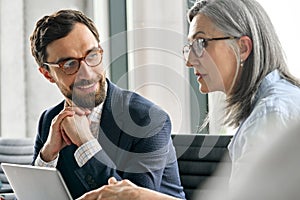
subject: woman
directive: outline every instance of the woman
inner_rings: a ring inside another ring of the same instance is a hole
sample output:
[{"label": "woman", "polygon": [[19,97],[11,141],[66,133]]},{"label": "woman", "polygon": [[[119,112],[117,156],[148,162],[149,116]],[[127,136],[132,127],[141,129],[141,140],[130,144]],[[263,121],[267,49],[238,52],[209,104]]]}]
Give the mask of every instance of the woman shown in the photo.
[{"label": "woman", "polygon": [[[226,114],[226,124],[238,127],[238,131],[229,145],[229,151],[233,162],[232,175],[232,180],[240,174],[241,162],[249,157],[255,148],[270,140],[275,132],[289,127],[291,123],[297,120],[300,115],[300,82],[289,73],[285,59],[278,37],[270,20],[264,9],[254,0],[212,0],[208,1],[197,1],[187,14],[190,25],[188,39],[191,43],[184,47],[183,51],[187,67],[193,67],[199,83],[199,89],[201,93],[220,91],[225,92],[227,101]],[[87,194],[81,199],[98,199],[92,197],[113,196],[117,199],[125,199],[126,194],[130,194],[131,199],[172,199],[172,198],[134,185],[128,181],[116,182],[112,178],[109,185]]]},{"label": "woman", "polygon": [[184,47],[184,55],[188,67],[193,67],[196,75],[200,84],[200,92],[205,93],[219,91],[226,93],[226,100],[228,104],[226,110],[226,120],[227,124],[235,126],[239,128],[233,140],[229,145],[229,150],[233,164],[232,173],[232,178],[237,176],[242,160],[248,157],[255,148],[260,144],[268,141],[275,130],[288,128],[291,121],[297,120],[300,113],[300,83],[289,72],[279,40],[274,28],[268,16],[260,4],[253,0],[215,0],[211,1],[202,1],[196,2],[193,8],[189,11],[188,16],[190,24],[188,39],[190,40],[190,44]]}]

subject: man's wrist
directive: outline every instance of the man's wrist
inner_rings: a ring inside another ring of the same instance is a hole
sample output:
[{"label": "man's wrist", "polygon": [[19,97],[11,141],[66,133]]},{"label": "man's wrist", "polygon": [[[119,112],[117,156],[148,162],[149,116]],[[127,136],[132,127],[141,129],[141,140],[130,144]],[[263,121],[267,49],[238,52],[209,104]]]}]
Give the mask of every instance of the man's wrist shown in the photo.
[{"label": "man's wrist", "polygon": [[34,163],[35,166],[46,167],[56,167],[57,165],[59,154],[57,155],[56,159],[53,160],[49,162],[44,161],[41,157],[41,152],[40,152],[37,157]]},{"label": "man's wrist", "polygon": [[42,160],[46,162],[50,162],[54,160],[58,157],[58,153],[51,153],[47,152],[45,145],[40,152],[40,156]]},{"label": "man's wrist", "polygon": [[84,144],[77,149],[74,154],[75,159],[78,165],[81,167],[90,159],[98,152],[101,150],[102,150],[102,148],[98,141],[94,137],[94,139]]}]

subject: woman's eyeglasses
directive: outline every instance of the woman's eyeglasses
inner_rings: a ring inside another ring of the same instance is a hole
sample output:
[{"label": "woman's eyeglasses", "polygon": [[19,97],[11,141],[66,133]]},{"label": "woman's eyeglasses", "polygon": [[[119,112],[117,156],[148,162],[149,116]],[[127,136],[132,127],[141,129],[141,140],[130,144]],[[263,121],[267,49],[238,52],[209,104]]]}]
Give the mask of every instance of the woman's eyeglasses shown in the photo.
[{"label": "woman's eyeglasses", "polygon": [[189,56],[190,51],[192,50],[195,54],[197,57],[201,57],[203,53],[204,48],[208,45],[208,41],[221,40],[237,39],[241,37],[230,36],[228,37],[210,38],[201,38],[193,40],[190,44],[185,45],[183,48],[183,55],[185,60],[187,61]]}]

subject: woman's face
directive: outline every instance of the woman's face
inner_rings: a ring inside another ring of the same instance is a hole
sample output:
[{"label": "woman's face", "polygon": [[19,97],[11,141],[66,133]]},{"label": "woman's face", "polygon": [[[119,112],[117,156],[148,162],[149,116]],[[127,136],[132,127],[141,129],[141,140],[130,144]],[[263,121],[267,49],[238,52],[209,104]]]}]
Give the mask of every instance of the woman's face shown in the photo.
[{"label": "woman's face", "polygon": [[[227,40],[214,40],[210,41],[207,41],[204,49],[201,56],[197,55],[192,49],[190,52],[186,63],[188,67],[194,67],[194,73],[197,77],[197,81],[199,82],[199,89],[201,93],[207,93],[217,91],[221,91],[225,93],[225,94],[229,94],[232,88],[235,77],[237,66],[237,62],[235,54],[233,50],[229,45]],[[197,14],[190,23],[190,27],[188,37],[189,42],[191,43],[198,39],[219,38],[225,37],[229,35],[225,35],[216,29],[210,19],[202,14]]]}]

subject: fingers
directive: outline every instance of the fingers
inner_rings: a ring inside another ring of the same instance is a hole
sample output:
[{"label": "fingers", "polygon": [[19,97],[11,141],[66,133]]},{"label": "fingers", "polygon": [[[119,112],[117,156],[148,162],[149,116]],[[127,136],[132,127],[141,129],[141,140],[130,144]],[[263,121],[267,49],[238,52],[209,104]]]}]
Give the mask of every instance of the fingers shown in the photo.
[{"label": "fingers", "polygon": [[74,111],[77,115],[81,116],[86,115],[88,115],[92,112],[90,110],[86,108],[74,107],[67,107],[70,109]]},{"label": "fingers", "polygon": [[55,117],[52,121],[52,123],[56,125],[56,126],[58,129],[60,125],[64,118],[68,117],[68,116],[70,117],[74,115],[76,113],[72,110],[67,110],[63,111]]},{"label": "fingers", "polygon": [[66,110],[73,110],[76,114],[81,116],[84,115],[88,115],[92,112],[89,109],[76,106],[73,102],[67,101],[66,100],[65,109]]},{"label": "fingers", "polygon": [[99,188],[86,193],[82,196],[75,200],[135,200],[139,199],[139,193],[137,190],[135,185],[133,184],[128,180],[117,181],[114,177],[112,177],[108,180],[109,184],[110,185],[106,185]]},{"label": "fingers", "polygon": [[122,186],[127,186],[138,187],[136,185],[129,180],[127,179],[123,179],[125,180],[118,181],[118,184]]},{"label": "fingers", "polygon": [[116,184],[118,182],[115,177],[111,177],[110,179],[109,177],[108,183],[109,185]]},{"label": "fingers", "polygon": [[74,111],[65,111],[61,112],[52,120],[50,129],[49,133],[49,137],[48,137],[43,149],[41,151],[45,160],[51,161],[53,157],[56,157],[58,152],[64,147],[66,143],[64,143],[63,134],[63,130],[61,126],[62,122],[65,118],[69,116],[73,116],[75,114]]},{"label": "fingers", "polygon": [[111,185],[127,186],[131,186],[136,187],[136,185],[127,179],[122,180],[120,181],[116,181],[118,180],[114,177],[112,177],[108,179],[108,184]]},{"label": "fingers", "polygon": [[96,200],[101,199],[101,190],[102,190],[104,186],[103,186],[95,190],[93,190],[91,191],[86,193],[77,199],[75,200]]},{"label": "fingers", "polygon": [[64,141],[67,145],[71,145],[72,143],[71,139],[69,138],[63,129],[61,129],[62,135],[62,137]]}]

